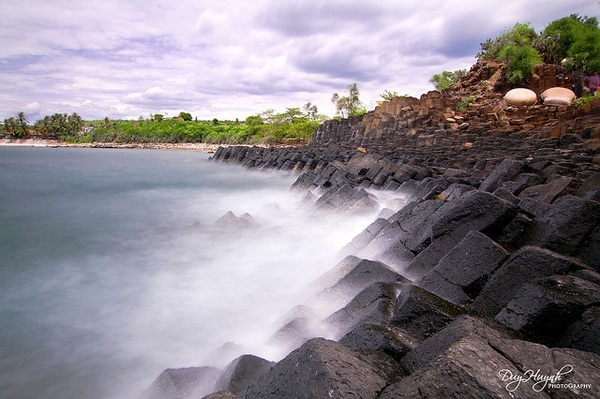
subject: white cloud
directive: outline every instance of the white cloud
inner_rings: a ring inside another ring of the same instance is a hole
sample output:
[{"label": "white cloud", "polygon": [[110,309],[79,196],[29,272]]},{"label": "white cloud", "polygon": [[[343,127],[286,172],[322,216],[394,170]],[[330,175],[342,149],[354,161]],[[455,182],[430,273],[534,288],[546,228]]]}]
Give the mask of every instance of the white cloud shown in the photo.
[{"label": "white cloud", "polygon": [[518,22],[530,22],[538,31],[553,20],[575,13],[591,16],[598,14],[599,7],[586,0],[541,0],[525,2],[516,0],[492,3],[470,0],[440,2],[431,0],[403,1],[381,0],[372,4],[356,0],[285,2],[273,0],[248,1],[184,0],[173,3],[134,0],[96,2],[23,0],[18,2],[10,0],[0,4],[3,23],[0,28],[0,118],[11,116],[33,103],[39,103],[38,116],[54,112],[78,112],[85,118],[136,118],[158,112],[177,112],[185,110],[200,118],[241,119],[269,108],[282,110],[312,101],[324,113],[332,115],[331,93],[344,91],[350,83],[358,83],[363,103],[373,103],[385,89],[417,96],[433,88],[428,79],[435,73],[471,67],[481,41],[498,35]]}]

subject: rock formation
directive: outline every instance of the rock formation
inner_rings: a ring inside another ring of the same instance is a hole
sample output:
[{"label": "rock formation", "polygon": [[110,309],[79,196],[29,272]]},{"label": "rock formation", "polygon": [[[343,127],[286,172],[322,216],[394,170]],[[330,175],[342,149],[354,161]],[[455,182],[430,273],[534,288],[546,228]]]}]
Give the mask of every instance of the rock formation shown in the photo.
[{"label": "rock formation", "polygon": [[[307,208],[319,214],[340,214],[370,211],[381,206],[380,196],[398,198],[340,252],[341,261],[311,287],[316,292],[311,300],[291,312],[274,338],[293,337],[290,353],[274,365],[251,357],[261,368],[240,368],[238,358],[216,376],[211,398],[381,398],[447,397],[526,398],[598,397],[600,376],[600,125],[600,100],[584,106],[537,105],[515,108],[503,101],[498,64],[477,64],[462,83],[449,92],[431,92],[419,98],[395,98],[362,117],[323,123],[309,146],[281,148],[233,147],[217,149],[213,161],[240,163],[249,168],[284,170],[299,175],[293,186]],[[538,74],[531,87],[537,94],[558,83]],[[470,86],[474,94],[471,102],[456,108]],[[184,392],[164,391],[163,399],[193,391],[187,384]],[[328,303],[326,315],[312,310],[315,303]],[[162,374],[152,387],[166,387]],[[231,379],[233,369],[243,374]]]}]

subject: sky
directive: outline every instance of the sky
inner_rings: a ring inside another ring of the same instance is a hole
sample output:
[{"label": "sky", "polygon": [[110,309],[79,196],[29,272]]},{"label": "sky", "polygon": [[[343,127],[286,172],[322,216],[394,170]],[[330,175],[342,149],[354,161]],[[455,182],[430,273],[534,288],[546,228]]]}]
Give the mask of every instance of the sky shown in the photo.
[{"label": "sky", "polygon": [[78,113],[85,119],[129,119],[148,118],[157,112],[169,117],[184,111],[201,120],[241,120],[270,109],[282,113],[288,108],[302,108],[308,101],[317,106],[319,113],[333,117],[336,109],[331,101],[333,93],[347,96],[349,84],[357,83],[362,103],[372,110],[385,90],[418,97],[435,88],[429,81],[434,74],[447,70],[468,69],[475,63],[481,41],[496,37],[520,22],[528,22],[538,32],[554,20],[576,13],[582,16],[600,16],[600,2],[595,0],[445,0],[379,0],[375,1],[337,0],[180,0],[174,1],[130,0],[1,0],[0,8],[0,121],[24,111],[30,122],[55,113]]}]

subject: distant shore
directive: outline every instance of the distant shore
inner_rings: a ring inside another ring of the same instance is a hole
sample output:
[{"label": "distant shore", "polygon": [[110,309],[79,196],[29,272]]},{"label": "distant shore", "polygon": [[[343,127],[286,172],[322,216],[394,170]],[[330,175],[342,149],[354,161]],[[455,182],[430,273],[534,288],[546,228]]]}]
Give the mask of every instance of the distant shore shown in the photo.
[{"label": "distant shore", "polygon": [[152,149],[183,150],[214,151],[221,146],[229,146],[224,144],[196,143],[101,143],[97,142],[93,143],[86,143],[72,144],[56,140],[38,139],[0,139],[0,146],[31,147],[64,147],[87,148],[129,148]]}]

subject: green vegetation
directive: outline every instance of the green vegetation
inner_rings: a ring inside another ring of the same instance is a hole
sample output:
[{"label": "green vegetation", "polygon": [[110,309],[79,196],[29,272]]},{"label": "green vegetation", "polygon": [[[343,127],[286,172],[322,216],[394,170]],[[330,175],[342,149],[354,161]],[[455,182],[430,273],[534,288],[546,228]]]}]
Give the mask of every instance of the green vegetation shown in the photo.
[{"label": "green vegetation", "polygon": [[441,91],[451,86],[458,81],[464,77],[467,73],[466,69],[460,69],[455,71],[444,71],[439,74],[434,74],[432,78],[430,79],[430,83],[434,84],[436,90]]},{"label": "green vegetation", "polygon": [[383,99],[387,101],[389,101],[397,97],[407,97],[410,95],[406,94],[400,95],[396,92],[391,92],[386,89],[380,96]]},{"label": "green vegetation", "polygon": [[349,93],[348,96],[341,96],[337,93],[334,93],[331,100],[336,106],[336,114],[339,114],[342,118],[346,118],[361,115],[366,113],[366,108],[360,100],[359,97],[359,90],[356,83],[352,83],[354,84],[348,86]]},{"label": "green vegetation", "polygon": [[533,46],[534,42],[538,37],[534,29],[530,27],[528,23],[517,23],[515,26],[495,39],[489,39],[481,44],[481,50],[477,57],[485,59],[504,61],[507,65],[505,75],[509,83],[515,84],[527,81],[532,77],[535,65],[543,63],[543,58]]},{"label": "green vegetation", "polygon": [[[532,77],[535,66],[542,63],[564,65],[579,80],[583,75],[600,70],[600,29],[598,19],[594,17],[581,17],[576,14],[553,21],[539,34],[527,23],[517,23],[510,29],[494,39],[488,39],[481,43],[477,58],[488,60],[498,60],[506,63],[505,78],[509,83],[514,84],[524,83]],[[465,75],[466,71],[460,70],[454,72],[446,71],[433,75],[430,81],[440,91],[449,87]]]},{"label": "green vegetation", "polygon": [[600,70],[600,31],[598,19],[594,17],[581,17],[574,13],[568,17],[564,17],[549,24],[533,44],[543,57],[545,63],[562,63],[563,61],[570,70],[575,71],[588,72]]},{"label": "green vegetation", "polygon": [[561,64],[567,67],[569,71],[580,75],[600,69],[600,31],[598,19],[594,17],[583,17],[573,14],[550,23],[539,35],[526,23],[518,23],[511,29],[493,40],[489,39],[481,44],[481,50],[478,54],[478,58],[501,60],[507,63],[506,75],[507,81],[514,84],[523,82],[531,78],[535,65],[543,63]]},{"label": "green vegetation", "polygon": [[469,95],[465,97],[456,105],[456,110],[462,110],[467,109],[470,104],[474,101],[474,97],[470,95]]},{"label": "green vegetation", "polygon": [[304,112],[297,108],[288,108],[285,112],[278,114],[271,110],[247,118],[245,122],[235,121],[220,121],[215,118],[209,121],[194,121],[190,113],[182,112],[176,118],[165,118],[160,114],[154,114],[151,119],[125,120],[112,120],[108,118],[101,120],[84,121],[78,114],[57,114],[43,117],[30,127],[23,112],[4,121],[4,132],[15,138],[24,138],[32,136],[48,139],[58,139],[71,143],[109,142],[124,143],[181,143],[254,144],[307,143],[312,137],[319,124],[328,118],[319,114],[315,105],[308,103],[304,107]]}]

